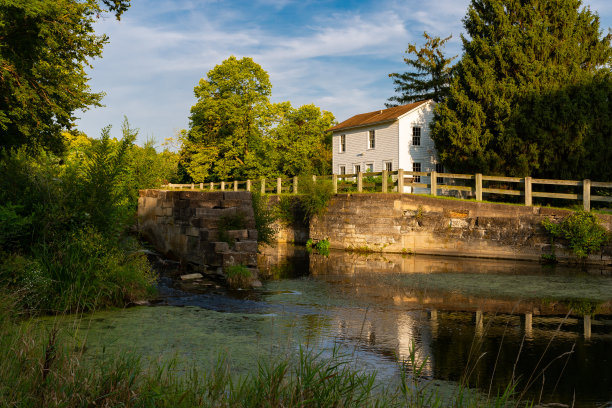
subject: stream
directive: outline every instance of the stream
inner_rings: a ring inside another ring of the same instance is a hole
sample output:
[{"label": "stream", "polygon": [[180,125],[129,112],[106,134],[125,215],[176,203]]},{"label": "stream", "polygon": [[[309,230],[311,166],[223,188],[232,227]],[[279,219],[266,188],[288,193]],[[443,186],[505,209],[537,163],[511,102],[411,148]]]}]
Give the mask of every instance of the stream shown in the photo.
[{"label": "stream", "polygon": [[536,402],[581,407],[612,407],[612,276],[609,269],[585,271],[577,267],[552,267],[529,262],[390,254],[361,254],[333,251],[328,256],[310,254],[299,246],[265,247],[258,260],[264,287],[252,290],[228,290],[213,280],[181,282],[177,264],[161,261],[156,265],[160,273],[159,298],[154,305],[95,313],[81,322],[81,332],[87,339],[86,359],[97,359],[104,353],[134,352],[149,360],[165,362],[175,358],[178,372],[194,368],[206,371],[221,355],[228,359],[233,373],[246,374],[256,371],[258,361],[296,355],[300,347],[328,356],[335,352],[342,354],[359,370],[376,371],[378,380],[385,385],[399,382],[402,361],[408,359],[412,348],[417,362],[423,365],[421,376],[443,391],[462,381],[486,394],[501,392],[513,379],[518,380],[517,390]]}]

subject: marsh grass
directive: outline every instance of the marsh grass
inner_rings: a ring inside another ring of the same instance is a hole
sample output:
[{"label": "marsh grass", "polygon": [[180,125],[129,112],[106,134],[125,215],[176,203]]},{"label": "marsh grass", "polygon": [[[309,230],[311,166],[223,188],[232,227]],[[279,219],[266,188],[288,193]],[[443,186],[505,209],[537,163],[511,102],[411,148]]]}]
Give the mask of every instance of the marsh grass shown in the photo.
[{"label": "marsh grass", "polygon": [[227,282],[230,288],[236,289],[239,288],[246,288],[250,287],[252,282],[254,278],[250,270],[246,267],[242,265],[233,265],[225,268],[225,273]]}]

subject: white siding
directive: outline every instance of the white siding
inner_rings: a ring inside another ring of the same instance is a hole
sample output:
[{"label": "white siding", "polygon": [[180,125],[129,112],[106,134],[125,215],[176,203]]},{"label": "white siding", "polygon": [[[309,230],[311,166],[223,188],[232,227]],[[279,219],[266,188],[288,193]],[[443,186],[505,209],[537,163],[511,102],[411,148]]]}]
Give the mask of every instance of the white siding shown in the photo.
[{"label": "white siding", "polygon": [[[333,133],[332,143],[333,153],[333,161],[332,166],[334,174],[339,174],[339,168],[342,164],[346,166],[346,173],[353,173],[354,165],[361,165],[361,172],[365,172],[368,164],[373,163],[375,173],[384,170],[384,162],[389,161],[393,162],[393,170],[397,170],[399,162],[398,153],[398,121],[394,122],[378,125],[366,126],[358,128],[341,130]],[[375,149],[368,149],[368,135],[370,130],[375,130]],[[346,151],[340,154],[340,135],[346,134]]]}]

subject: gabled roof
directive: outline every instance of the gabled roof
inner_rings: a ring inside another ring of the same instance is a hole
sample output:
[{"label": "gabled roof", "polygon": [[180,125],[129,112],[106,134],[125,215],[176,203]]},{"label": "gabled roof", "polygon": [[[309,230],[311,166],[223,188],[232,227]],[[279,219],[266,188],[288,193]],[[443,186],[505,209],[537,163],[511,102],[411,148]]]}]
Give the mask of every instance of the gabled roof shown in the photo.
[{"label": "gabled roof", "polygon": [[329,129],[331,131],[337,131],[343,129],[352,128],[375,124],[387,122],[396,120],[405,114],[432,100],[424,100],[409,104],[356,115],[348,119]]}]

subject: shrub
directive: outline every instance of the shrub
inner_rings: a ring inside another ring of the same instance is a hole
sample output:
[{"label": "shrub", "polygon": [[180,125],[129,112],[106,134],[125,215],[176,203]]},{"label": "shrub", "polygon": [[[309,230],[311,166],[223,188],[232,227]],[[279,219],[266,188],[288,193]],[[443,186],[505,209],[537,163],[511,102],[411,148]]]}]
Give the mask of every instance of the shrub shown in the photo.
[{"label": "shrub", "polygon": [[287,196],[285,195],[280,197],[275,209],[276,219],[287,226],[293,226],[300,225],[304,221],[305,217],[302,201],[300,196],[292,195],[294,196]]},{"label": "shrub", "polygon": [[227,280],[228,285],[232,288],[248,288],[251,284],[254,279],[250,270],[246,267],[242,265],[236,265],[225,268],[225,272]]},{"label": "shrub", "polygon": [[272,243],[275,235],[275,231],[272,225],[276,219],[274,212],[268,205],[268,200],[266,196],[257,191],[252,191],[252,203],[256,228],[258,232],[258,242],[268,244]]},{"label": "shrub", "polygon": [[598,252],[610,239],[610,234],[599,224],[599,220],[595,214],[580,210],[566,217],[559,223],[554,223],[548,219],[543,220],[542,224],[554,240],[556,238],[565,240],[571,251],[580,259],[584,259],[590,254]]},{"label": "shrub", "polygon": [[315,250],[322,255],[327,256],[329,255],[330,245],[330,241],[327,239],[325,239],[315,242],[311,239],[309,239],[306,244],[306,248],[309,252],[313,250]]},{"label": "shrub", "polygon": [[323,214],[327,211],[328,204],[333,195],[333,186],[330,180],[320,180],[314,181],[309,177],[301,177],[299,185],[301,194],[300,198],[302,207],[304,214],[304,219],[307,223],[315,216],[319,216]]}]

